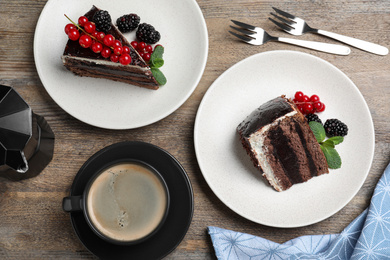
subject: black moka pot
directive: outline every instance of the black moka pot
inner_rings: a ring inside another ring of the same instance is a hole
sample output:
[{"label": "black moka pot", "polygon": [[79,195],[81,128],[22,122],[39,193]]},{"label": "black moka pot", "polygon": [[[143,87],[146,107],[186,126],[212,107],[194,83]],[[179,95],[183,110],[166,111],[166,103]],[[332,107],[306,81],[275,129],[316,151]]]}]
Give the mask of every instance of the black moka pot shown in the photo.
[{"label": "black moka pot", "polygon": [[24,100],[12,87],[6,86],[0,84],[0,177],[4,177],[15,181],[33,177],[39,174],[49,163],[52,160],[54,148],[54,134],[47,122],[44,118],[34,113],[28,104]]}]

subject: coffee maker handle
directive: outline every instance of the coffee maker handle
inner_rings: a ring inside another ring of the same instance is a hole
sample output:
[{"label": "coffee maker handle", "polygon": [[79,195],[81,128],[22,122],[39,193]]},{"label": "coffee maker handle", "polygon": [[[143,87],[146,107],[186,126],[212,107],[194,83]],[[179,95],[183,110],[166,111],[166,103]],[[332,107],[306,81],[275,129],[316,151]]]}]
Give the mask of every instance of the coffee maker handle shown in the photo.
[{"label": "coffee maker handle", "polygon": [[67,197],[63,198],[63,201],[62,206],[64,211],[67,212],[82,211],[83,209],[83,200],[82,196],[69,196],[71,197]]}]

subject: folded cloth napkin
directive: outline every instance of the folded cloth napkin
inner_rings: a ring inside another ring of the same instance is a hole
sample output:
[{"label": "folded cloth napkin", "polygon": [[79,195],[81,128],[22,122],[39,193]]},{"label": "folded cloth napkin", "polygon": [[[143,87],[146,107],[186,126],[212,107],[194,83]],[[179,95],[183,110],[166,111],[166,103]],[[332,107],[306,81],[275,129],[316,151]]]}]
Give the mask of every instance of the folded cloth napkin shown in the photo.
[{"label": "folded cloth napkin", "polygon": [[208,230],[212,240],[216,255],[219,260],[231,259],[237,259],[241,260],[248,259],[331,259],[339,260],[350,259],[390,259],[390,165],[389,163],[376,187],[369,207],[364,211],[350,224],[339,234],[304,236],[293,239],[282,244],[275,243],[266,239],[248,234],[228,230],[210,226]]}]

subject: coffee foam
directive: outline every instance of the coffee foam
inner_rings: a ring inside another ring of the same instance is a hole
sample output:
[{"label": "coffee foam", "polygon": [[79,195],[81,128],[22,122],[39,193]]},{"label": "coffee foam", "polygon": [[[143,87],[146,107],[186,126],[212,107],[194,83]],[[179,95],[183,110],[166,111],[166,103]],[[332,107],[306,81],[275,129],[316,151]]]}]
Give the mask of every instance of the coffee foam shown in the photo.
[{"label": "coffee foam", "polygon": [[160,223],[164,216],[167,204],[167,199],[165,189],[159,178],[149,169],[139,164],[126,162],[112,166],[102,172],[94,181],[89,191],[87,198],[87,211],[90,219],[94,226],[104,235],[112,239],[120,241],[130,241],[137,240],[144,237],[153,231]]}]

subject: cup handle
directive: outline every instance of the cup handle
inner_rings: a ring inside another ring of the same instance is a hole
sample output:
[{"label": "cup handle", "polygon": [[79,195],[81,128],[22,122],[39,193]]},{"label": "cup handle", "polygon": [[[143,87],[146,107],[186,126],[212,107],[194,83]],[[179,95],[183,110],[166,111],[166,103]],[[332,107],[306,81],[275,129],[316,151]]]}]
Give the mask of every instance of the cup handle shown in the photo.
[{"label": "cup handle", "polygon": [[83,201],[82,196],[69,196],[71,197],[67,197],[63,198],[63,201],[62,206],[64,211],[67,212],[82,211],[83,209]]}]

